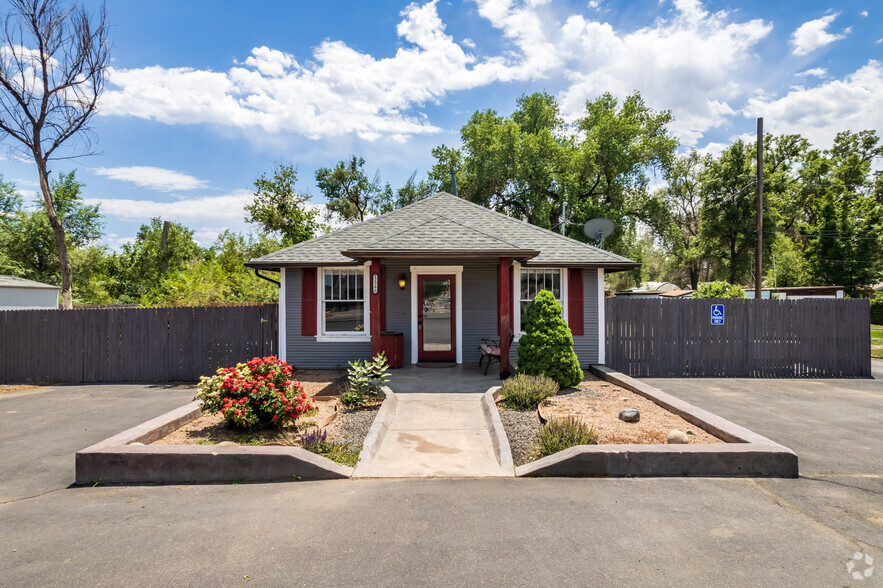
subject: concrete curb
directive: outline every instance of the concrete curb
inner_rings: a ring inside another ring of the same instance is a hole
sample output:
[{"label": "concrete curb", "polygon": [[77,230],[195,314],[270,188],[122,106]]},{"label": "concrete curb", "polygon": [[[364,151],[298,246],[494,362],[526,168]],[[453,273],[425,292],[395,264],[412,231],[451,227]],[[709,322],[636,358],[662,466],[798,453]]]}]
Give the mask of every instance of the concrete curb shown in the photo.
[{"label": "concrete curb", "polygon": [[514,475],[514,464],[511,452],[511,448],[496,405],[496,401],[499,395],[500,386],[490,387],[482,396],[482,411],[487,425],[496,459],[502,469],[509,475]]},{"label": "concrete curb", "polygon": [[353,469],[336,463],[324,457],[297,447],[273,446],[183,446],[165,445],[153,446],[148,444],[202,415],[196,401],[106,439],[76,453],[76,484],[91,484],[99,480],[105,483],[212,483],[238,481],[276,481],[341,479],[351,477]]},{"label": "concrete curb", "polygon": [[380,409],[373,422],[363,443],[363,447],[360,453],[359,460],[356,465],[356,470],[360,466],[372,460],[375,456],[385,437],[394,418],[398,405],[398,398],[394,392],[388,387],[382,387],[382,391],[385,397]]},{"label": "concrete curb", "polygon": [[641,395],[727,443],[721,444],[654,445],[596,445],[577,446],[516,468],[516,476],[602,477],[607,476],[715,476],[798,477],[798,456],[791,450],[747,429],[632,378],[601,365],[593,365],[590,370],[599,377]]}]

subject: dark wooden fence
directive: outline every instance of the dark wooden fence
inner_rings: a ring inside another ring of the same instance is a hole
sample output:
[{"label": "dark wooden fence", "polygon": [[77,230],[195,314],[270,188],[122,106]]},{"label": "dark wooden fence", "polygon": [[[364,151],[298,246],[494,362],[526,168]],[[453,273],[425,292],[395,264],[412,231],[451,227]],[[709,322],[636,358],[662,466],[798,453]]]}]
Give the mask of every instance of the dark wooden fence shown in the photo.
[{"label": "dark wooden fence", "polygon": [[248,306],[155,308],[119,308],[60,310],[26,310],[0,311],[0,383],[69,383],[114,382],[194,381],[202,375],[209,375],[219,368],[258,356],[276,354],[278,309],[276,304],[257,304]]},{"label": "dark wooden fence", "polygon": [[[871,377],[870,340],[870,308],[867,300],[817,299],[789,300],[685,300],[617,299],[606,300],[606,362],[610,367],[635,377],[748,377],[771,378],[826,378]],[[711,325],[711,304],[725,304],[724,325]]]}]

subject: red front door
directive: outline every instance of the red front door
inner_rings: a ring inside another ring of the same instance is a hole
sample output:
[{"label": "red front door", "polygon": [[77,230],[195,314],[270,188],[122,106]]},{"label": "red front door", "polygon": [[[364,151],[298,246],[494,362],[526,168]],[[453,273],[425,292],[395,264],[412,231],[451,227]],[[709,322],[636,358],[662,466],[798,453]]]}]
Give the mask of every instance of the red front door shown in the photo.
[{"label": "red front door", "polygon": [[456,361],[456,340],[455,275],[418,275],[418,361]]}]

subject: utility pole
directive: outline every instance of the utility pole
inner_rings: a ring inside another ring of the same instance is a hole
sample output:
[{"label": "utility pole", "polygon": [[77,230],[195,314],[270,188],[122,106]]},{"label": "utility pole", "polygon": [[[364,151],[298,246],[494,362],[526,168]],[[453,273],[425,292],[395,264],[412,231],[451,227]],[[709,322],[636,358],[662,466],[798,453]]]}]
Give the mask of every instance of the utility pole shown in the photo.
[{"label": "utility pole", "polygon": [[453,164],[450,168],[450,172],[452,188],[452,193],[454,196],[458,196],[458,192],[456,180],[456,172]]},{"label": "utility pole", "polygon": [[756,165],[757,169],[756,180],[757,201],[756,224],[757,229],[756,240],[755,287],[755,299],[760,300],[762,296],[762,273],[763,205],[763,117],[757,118],[757,161]]},{"label": "utility pole", "polygon": [[560,226],[562,235],[565,235],[566,221],[566,208],[567,202],[562,200],[562,216]]}]

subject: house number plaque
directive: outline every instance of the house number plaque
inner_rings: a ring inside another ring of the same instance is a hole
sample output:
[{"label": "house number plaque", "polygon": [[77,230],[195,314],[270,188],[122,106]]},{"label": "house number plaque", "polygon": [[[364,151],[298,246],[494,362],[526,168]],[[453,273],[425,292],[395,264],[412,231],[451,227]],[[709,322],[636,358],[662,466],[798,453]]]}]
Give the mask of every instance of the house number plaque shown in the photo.
[{"label": "house number plaque", "polygon": [[377,293],[378,295],[378,276],[379,275],[375,274],[372,277],[372,293],[376,295]]}]

